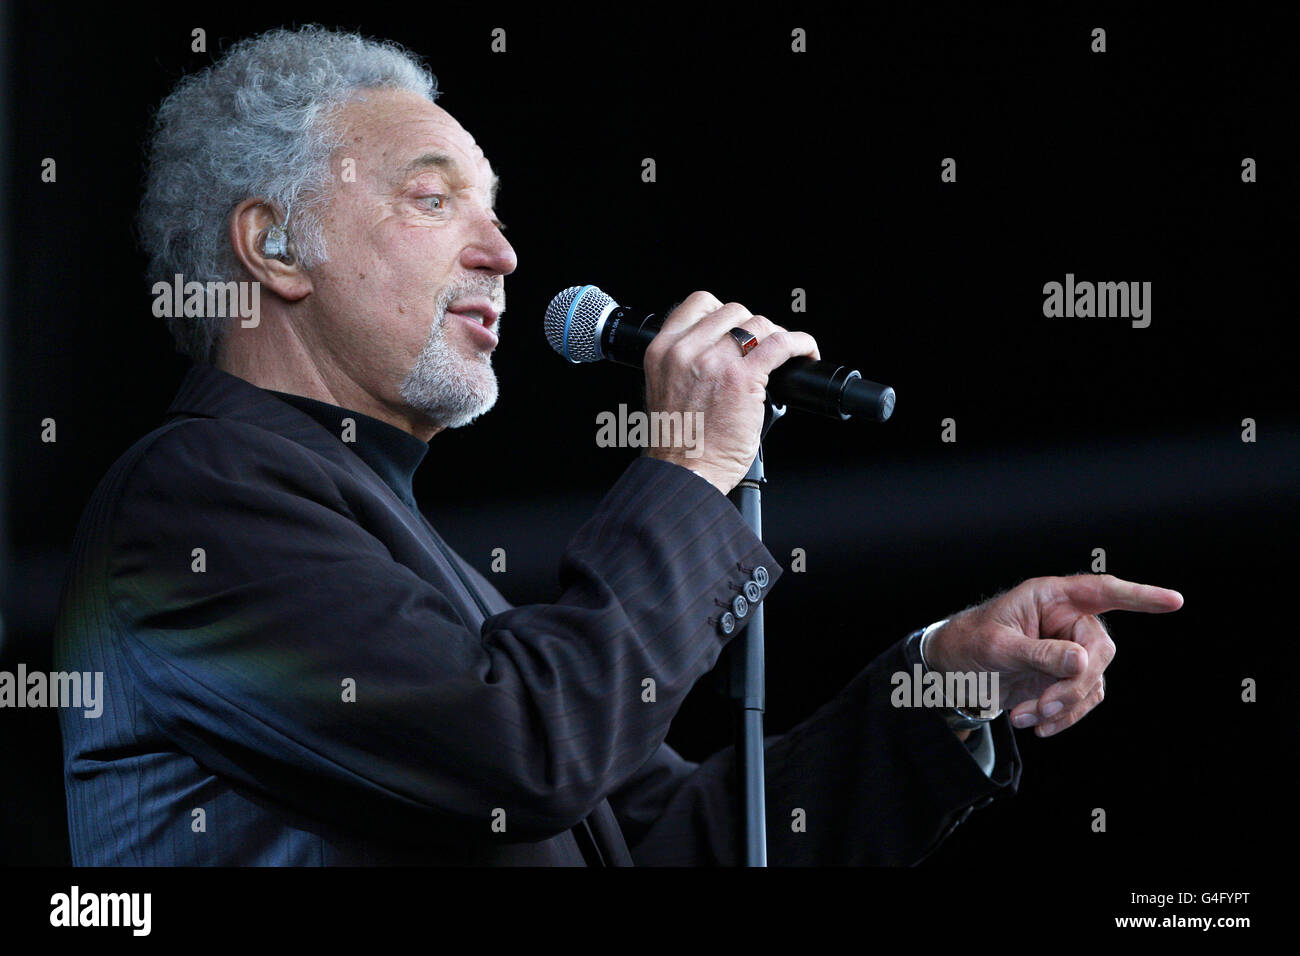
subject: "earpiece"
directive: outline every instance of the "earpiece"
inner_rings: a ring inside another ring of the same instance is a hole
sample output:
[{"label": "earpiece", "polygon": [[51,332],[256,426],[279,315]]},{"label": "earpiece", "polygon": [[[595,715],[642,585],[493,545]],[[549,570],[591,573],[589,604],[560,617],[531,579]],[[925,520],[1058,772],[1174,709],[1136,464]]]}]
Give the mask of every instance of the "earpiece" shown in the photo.
[{"label": "earpiece", "polygon": [[284,226],[276,224],[268,229],[262,244],[262,251],[265,256],[275,258],[286,263],[291,263],[293,258],[288,249],[289,236]]},{"label": "earpiece", "polygon": [[291,205],[286,210],[284,224],[273,224],[267,231],[262,243],[262,251],[265,256],[275,258],[287,264],[293,262],[293,256],[289,250],[289,234],[287,229],[291,210]]}]

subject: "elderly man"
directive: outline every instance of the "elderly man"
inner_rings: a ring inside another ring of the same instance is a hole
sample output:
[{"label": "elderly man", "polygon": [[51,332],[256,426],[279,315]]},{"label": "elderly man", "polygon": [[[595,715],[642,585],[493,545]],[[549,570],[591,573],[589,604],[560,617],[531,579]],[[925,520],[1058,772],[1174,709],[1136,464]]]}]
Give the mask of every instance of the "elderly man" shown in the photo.
[{"label": "elderly man", "polygon": [[[632,462],[563,554],[558,602],[515,608],[442,541],[415,504],[411,479],[437,432],[466,425],[493,405],[498,389],[491,363],[515,255],[493,210],[497,179],[476,141],[436,103],[434,79],[400,48],[311,27],[269,33],[233,46],[216,65],[182,82],[160,107],[140,225],[155,278],[257,284],[257,316],[170,315],[177,346],[194,360],[163,425],[129,449],[99,486],[83,517],[57,630],[58,667],[106,674],[103,718],[61,711],[73,860],[79,864],[682,864],[735,862],[734,755],[728,749],[697,766],[663,743],[679,704],[737,632],[720,626],[720,609],[749,581],[767,598],[782,570],[726,498],[756,453],[767,375],[791,356],[818,354],[813,339],[699,291],[673,310],[645,358],[649,408],[704,413],[702,453],[662,447]],[[894,645],[806,723],[767,743],[772,863],[913,863],[925,857],[974,807],[1015,789],[1020,767],[1011,724],[1057,733],[1097,706],[1114,646],[1095,615],[1107,610],[1170,611],[1182,604],[1177,593],[1102,577],[1038,578]],[[1000,676],[1000,714],[891,706],[892,674],[977,671]],[[732,327],[758,337],[753,351],[738,349]],[[641,698],[644,678],[656,680],[656,701]]]}]

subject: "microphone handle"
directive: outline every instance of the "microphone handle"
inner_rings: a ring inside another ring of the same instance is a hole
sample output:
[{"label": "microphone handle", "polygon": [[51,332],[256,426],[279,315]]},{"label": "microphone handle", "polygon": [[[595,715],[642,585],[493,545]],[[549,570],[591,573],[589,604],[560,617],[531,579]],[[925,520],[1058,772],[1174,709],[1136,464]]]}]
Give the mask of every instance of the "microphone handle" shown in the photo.
[{"label": "microphone handle", "polygon": [[[816,414],[847,420],[854,414],[862,414],[874,421],[883,422],[893,413],[895,394],[892,388],[863,379],[859,372],[832,362],[800,356],[791,358],[769,375],[768,392],[773,402]],[[639,317],[629,309],[618,305],[605,319],[599,336],[602,355],[613,362],[641,369],[646,349],[659,331],[662,321],[655,313]]]}]

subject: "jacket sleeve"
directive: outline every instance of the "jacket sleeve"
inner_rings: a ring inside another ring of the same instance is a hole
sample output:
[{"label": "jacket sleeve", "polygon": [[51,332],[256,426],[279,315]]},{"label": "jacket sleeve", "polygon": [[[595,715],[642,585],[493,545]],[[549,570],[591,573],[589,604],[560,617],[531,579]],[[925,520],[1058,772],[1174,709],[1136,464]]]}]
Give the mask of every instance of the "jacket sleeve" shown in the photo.
[{"label": "jacket sleeve", "polygon": [[[877,657],[830,702],[785,734],[765,738],[767,856],[770,865],[914,865],[931,853],[975,808],[985,806],[997,796],[1016,793],[1022,765],[1006,714],[990,725],[998,761],[989,776],[934,710],[891,707],[891,674],[907,670],[901,640]],[[609,800],[624,830],[634,861],[640,865],[735,865],[738,812],[734,746],[719,751],[700,764],[687,761],[666,744]]]},{"label": "jacket sleeve", "polygon": [[[684,468],[644,457],[632,463],[565,551],[561,565],[562,597],[553,604],[516,607],[490,617],[478,631],[467,628],[439,588],[394,559],[385,545],[357,522],[318,457],[296,444],[240,422],[194,419],[167,430],[125,472],[110,520],[104,568],[120,646],[143,709],[171,740],[212,771],[309,815],[406,842],[537,841],[571,828],[656,753],[689,687],[713,666],[725,642],[713,622],[747,576],[738,569],[762,563],[775,581],[781,570],[724,496]],[[655,680],[655,702],[643,701],[644,679]]]}]

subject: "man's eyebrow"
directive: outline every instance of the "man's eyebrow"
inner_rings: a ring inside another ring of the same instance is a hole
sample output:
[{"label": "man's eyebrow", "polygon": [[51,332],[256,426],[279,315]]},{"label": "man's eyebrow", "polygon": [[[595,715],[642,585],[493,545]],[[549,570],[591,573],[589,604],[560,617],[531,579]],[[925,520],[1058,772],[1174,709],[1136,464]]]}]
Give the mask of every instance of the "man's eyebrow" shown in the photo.
[{"label": "man's eyebrow", "polygon": [[[437,168],[454,177],[463,178],[459,165],[454,158],[447,154],[436,152],[431,152],[420,155],[409,163],[403,170],[403,175],[408,176],[424,168]],[[495,205],[499,183],[499,178],[493,170],[489,188],[489,203],[491,207]]]}]

